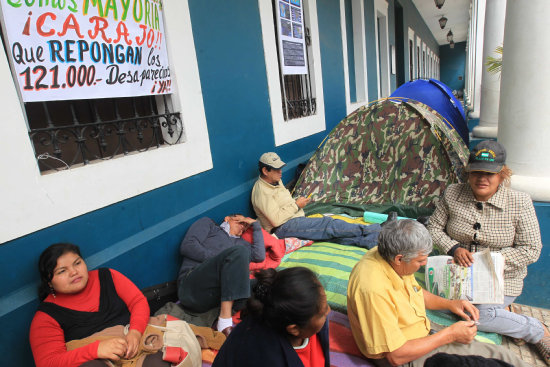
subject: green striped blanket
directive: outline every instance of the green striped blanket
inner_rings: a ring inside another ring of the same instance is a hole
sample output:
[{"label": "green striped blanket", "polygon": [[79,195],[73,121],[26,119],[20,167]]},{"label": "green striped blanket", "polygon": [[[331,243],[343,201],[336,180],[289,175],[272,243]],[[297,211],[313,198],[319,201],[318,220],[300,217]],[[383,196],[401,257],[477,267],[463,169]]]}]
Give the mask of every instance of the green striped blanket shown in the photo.
[{"label": "green striped blanket", "polygon": [[[306,267],[312,270],[318,277],[325,290],[330,307],[334,310],[347,314],[347,287],[350,273],[355,265],[368,250],[358,247],[348,246],[324,242],[316,242],[310,246],[302,248],[284,256],[278,269],[300,266]],[[427,315],[432,322],[447,326],[458,320],[453,315],[449,315],[442,312],[427,310]],[[498,344],[502,344],[502,338],[499,334],[478,332],[477,340]],[[424,286],[424,266],[414,275],[420,285]]]},{"label": "green striped blanket", "polygon": [[355,265],[368,250],[362,248],[323,242],[317,242],[312,245],[307,247],[303,247],[298,250],[284,256],[278,269],[300,266],[306,267],[312,270],[318,277],[325,290],[330,307],[335,310],[347,314],[347,286],[350,273]]}]

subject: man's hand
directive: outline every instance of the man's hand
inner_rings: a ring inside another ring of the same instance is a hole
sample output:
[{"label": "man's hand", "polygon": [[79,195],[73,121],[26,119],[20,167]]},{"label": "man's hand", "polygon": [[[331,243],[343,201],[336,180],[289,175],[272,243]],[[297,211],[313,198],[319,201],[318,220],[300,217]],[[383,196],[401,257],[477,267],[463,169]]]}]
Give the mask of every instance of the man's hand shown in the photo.
[{"label": "man's hand", "polygon": [[468,321],[473,320],[475,321],[479,319],[479,310],[472,304],[468,301],[464,300],[451,300],[448,307],[449,311],[450,311]]},{"label": "man's hand", "polygon": [[255,219],[248,217],[243,217],[242,220],[242,222],[247,223],[245,224],[250,225],[255,222],[256,222],[256,219]]},{"label": "man's hand", "polygon": [[117,360],[125,356],[128,347],[126,339],[119,337],[108,339],[100,342],[97,351],[98,359],[102,359]]},{"label": "man's hand", "polygon": [[455,250],[454,255],[454,262],[462,266],[467,267],[471,266],[473,264],[474,260],[472,253],[465,249],[465,248],[460,247]]},{"label": "man's hand", "polygon": [[470,344],[473,340],[477,332],[477,328],[474,321],[459,321],[452,325],[447,328],[454,342],[465,344]]},{"label": "man's hand", "polygon": [[127,350],[125,356],[126,360],[132,358],[137,354],[141,338],[141,333],[135,329],[131,329],[126,336],[127,346],[128,344]]},{"label": "man's hand", "polygon": [[304,207],[309,203],[310,199],[311,198],[302,197],[300,197],[296,199],[296,204],[299,208],[303,208]]}]

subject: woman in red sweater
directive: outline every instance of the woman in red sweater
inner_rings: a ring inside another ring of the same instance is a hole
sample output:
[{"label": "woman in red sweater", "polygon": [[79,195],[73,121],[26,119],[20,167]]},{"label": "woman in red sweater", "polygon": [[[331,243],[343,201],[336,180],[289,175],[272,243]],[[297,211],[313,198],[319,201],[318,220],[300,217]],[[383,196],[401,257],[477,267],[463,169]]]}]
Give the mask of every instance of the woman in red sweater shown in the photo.
[{"label": "woman in red sweater", "polygon": [[[125,276],[114,270],[105,268],[89,271],[77,245],[62,243],[51,245],[40,255],[39,268],[41,279],[38,298],[42,301],[32,321],[30,331],[30,342],[36,367],[104,367],[108,364],[102,360],[118,360],[122,358],[133,358],[137,353],[141,337],[148,323],[150,310],[146,299],[138,288]],[[130,325],[126,337],[117,337],[93,343],[68,351],[66,347],[67,342],[84,338],[104,329],[116,325]],[[162,361],[162,355],[158,353],[146,357],[143,367],[169,366],[169,363]]]}]

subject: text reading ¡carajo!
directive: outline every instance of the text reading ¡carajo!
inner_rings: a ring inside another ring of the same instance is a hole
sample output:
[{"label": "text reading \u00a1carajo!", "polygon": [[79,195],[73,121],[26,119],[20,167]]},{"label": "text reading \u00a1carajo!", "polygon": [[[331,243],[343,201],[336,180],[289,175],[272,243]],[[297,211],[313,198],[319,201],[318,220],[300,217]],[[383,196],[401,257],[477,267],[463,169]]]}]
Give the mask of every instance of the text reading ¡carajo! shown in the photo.
[{"label": "text reading \u00a1carajo!", "polygon": [[[105,3],[101,0],[83,0],[83,14],[87,15],[91,8],[97,8],[98,15],[102,18],[107,18],[112,17],[116,20],[125,21],[128,16],[133,16],[134,21],[143,23],[154,29],[159,29],[159,11],[162,7],[159,0],[119,0],[119,4],[114,0],[105,0]],[[27,7],[49,7],[62,10],[66,8],[72,12],[78,12],[78,6],[76,0],[6,0],[8,5],[18,8],[24,5]]]}]

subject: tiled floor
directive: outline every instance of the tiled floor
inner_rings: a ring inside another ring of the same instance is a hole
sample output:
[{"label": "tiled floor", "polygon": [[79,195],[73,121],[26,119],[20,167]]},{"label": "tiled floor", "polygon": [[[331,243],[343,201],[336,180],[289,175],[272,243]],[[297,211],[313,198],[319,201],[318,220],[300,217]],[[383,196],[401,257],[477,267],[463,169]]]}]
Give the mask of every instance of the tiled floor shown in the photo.
[{"label": "tiled floor", "polygon": [[[526,344],[520,347],[514,344],[510,339],[505,337],[503,340],[503,345],[516,353],[521,356],[522,359],[533,366],[542,367],[547,367],[546,363],[540,359],[539,354],[532,345]],[[547,325],[550,325],[550,310],[533,307],[525,305],[515,304],[516,307],[520,310],[522,314],[534,317],[543,322]]]}]

